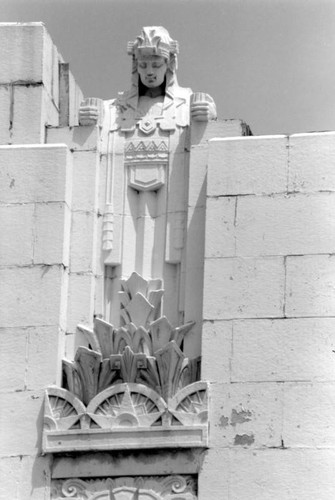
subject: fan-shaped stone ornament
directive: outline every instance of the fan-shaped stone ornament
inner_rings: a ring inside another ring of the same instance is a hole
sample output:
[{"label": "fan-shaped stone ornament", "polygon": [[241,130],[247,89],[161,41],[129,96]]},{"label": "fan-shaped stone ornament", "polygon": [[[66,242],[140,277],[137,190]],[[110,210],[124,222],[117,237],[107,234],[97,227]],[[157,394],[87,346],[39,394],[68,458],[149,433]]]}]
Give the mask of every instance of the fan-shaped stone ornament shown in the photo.
[{"label": "fan-shaped stone ornament", "polygon": [[129,477],[86,480],[79,479],[57,480],[52,481],[51,500],[59,500],[67,498],[71,498],[74,500],[196,500],[195,489],[195,480],[190,476],[177,476],[159,476]]}]

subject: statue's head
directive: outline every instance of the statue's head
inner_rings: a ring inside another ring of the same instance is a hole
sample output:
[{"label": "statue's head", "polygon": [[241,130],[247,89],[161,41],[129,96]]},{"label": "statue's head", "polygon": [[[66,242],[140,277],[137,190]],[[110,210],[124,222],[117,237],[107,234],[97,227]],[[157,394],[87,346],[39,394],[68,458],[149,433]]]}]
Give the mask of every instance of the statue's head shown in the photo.
[{"label": "statue's head", "polygon": [[136,84],[136,78],[140,77],[141,82],[147,87],[151,88],[161,86],[166,77],[168,84],[174,79],[177,63],[178,43],[171,38],[167,30],[162,27],[143,27],[141,33],[134,42],[128,42],[128,54],[132,55],[133,59],[133,74],[134,78],[133,83]]}]

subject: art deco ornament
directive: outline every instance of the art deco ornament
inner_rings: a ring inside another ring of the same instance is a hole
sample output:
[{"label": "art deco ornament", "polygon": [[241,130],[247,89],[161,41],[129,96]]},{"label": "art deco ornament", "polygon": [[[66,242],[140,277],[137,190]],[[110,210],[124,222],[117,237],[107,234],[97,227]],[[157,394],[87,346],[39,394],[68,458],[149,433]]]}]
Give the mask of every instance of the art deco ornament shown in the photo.
[{"label": "art deco ornament", "polygon": [[133,41],[128,42],[127,51],[133,58],[137,59],[142,56],[160,56],[165,58],[169,62],[170,66],[173,71],[177,69],[178,42],[172,39],[166,29],[160,26],[152,26],[150,27],[143,27],[140,35]]}]

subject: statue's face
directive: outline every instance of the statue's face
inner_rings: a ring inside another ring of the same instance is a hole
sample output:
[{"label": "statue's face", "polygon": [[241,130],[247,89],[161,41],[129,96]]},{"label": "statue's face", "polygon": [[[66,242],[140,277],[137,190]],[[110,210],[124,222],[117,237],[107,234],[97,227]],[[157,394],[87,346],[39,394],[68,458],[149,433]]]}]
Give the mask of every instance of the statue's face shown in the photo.
[{"label": "statue's face", "polygon": [[137,63],[137,68],[141,81],[146,87],[151,88],[159,87],[164,81],[165,75],[168,67],[167,62],[164,57],[151,55],[152,56],[139,56]]}]

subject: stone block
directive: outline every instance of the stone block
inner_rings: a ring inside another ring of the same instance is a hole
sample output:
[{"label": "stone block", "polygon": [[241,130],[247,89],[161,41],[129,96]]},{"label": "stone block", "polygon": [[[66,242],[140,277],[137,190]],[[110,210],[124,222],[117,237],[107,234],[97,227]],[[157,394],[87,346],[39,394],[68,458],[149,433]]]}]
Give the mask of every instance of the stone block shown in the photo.
[{"label": "stone block", "polygon": [[50,498],[51,469],[53,458],[50,454],[46,456],[26,457],[22,457],[21,474],[20,473],[19,492],[18,499],[44,500]]},{"label": "stone block", "polygon": [[70,274],[69,279],[68,311],[67,326],[67,333],[75,333],[78,324],[83,324],[87,326],[92,326],[94,307],[94,287],[95,281],[93,275],[89,274]]},{"label": "stone block", "polygon": [[334,168],[335,158],[335,132],[328,132],[324,133],[296,134],[289,137],[289,172],[288,191],[308,192],[323,191],[335,191],[335,172]]},{"label": "stone block", "polygon": [[0,234],[4,236],[0,238],[0,265],[28,265],[32,263],[33,257],[33,232],[34,208],[34,204],[26,204],[22,205],[0,205]]},{"label": "stone block", "polygon": [[[10,456],[8,457],[0,458],[0,498],[4,499],[9,498],[15,500],[19,499],[19,481],[21,469],[22,461],[22,456]],[[0,434],[1,438],[4,433],[4,429],[1,429]]]},{"label": "stone block", "polygon": [[219,198],[207,198],[206,215],[206,238],[205,255],[210,258],[219,257],[234,257],[236,253],[235,214],[238,201],[237,197],[223,197]]},{"label": "stone block", "polygon": [[28,390],[38,390],[54,384],[61,385],[61,360],[64,356],[64,332],[57,326],[32,328],[28,330],[27,366],[26,381],[26,386]]},{"label": "stone block", "polygon": [[63,302],[67,292],[67,275],[62,266],[58,265],[51,266],[47,265],[40,266],[4,268],[0,269],[0,279],[4,293],[0,294],[0,309],[2,312],[2,326],[5,327],[56,325],[62,324],[63,320],[64,306]]},{"label": "stone block", "polygon": [[194,145],[207,142],[214,137],[236,137],[245,135],[246,131],[246,124],[242,121],[238,119],[228,119],[226,120],[217,120],[206,122],[192,122],[191,129],[191,144]]},{"label": "stone block", "polygon": [[218,448],[251,447],[280,447],[282,432],[282,413],[283,401],[281,384],[226,384],[211,384],[210,396],[210,420],[211,424],[210,439],[210,446]]},{"label": "stone block", "polygon": [[272,449],[268,450],[236,450],[230,454],[230,500],[298,500],[329,500],[335,496],[335,477],[333,471],[333,466],[335,458],[335,451],[331,449],[321,449],[283,450]]},{"label": "stone block", "polygon": [[333,216],[335,209],[335,193],[317,193],[315,194],[301,194],[289,196],[260,197],[254,196],[238,198],[236,224],[236,249],[237,255],[246,256],[269,255],[281,255],[325,253],[335,253],[335,234]]},{"label": "stone block", "polygon": [[[335,383],[322,382],[320,383],[292,383],[284,385],[284,415],[283,438],[286,447],[323,448],[335,448],[334,408],[335,402]],[[334,353],[328,355],[334,357]]]},{"label": "stone block", "polygon": [[205,207],[206,203],[207,172],[208,160],[208,150],[209,152],[208,144],[199,144],[201,145],[191,147],[189,162],[189,181],[188,204],[191,207]]},{"label": "stone block", "polygon": [[232,322],[228,321],[219,321],[207,322],[207,321],[203,323],[201,343],[201,354],[202,358],[201,369],[201,380],[205,380],[213,382],[217,382],[228,383],[230,380],[230,366],[232,354]]},{"label": "stone block", "polygon": [[292,319],[266,320],[242,320],[233,322],[233,353],[231,367],[232,382],[263,381],[293,381],[297,380],[316,381],[335,381],[335,365],[333,351],[335,347],[335,318],[297,318]]},{"label": "stone block", "polygon": [[43,85],[15,85],[13,88],[13,123],[10,136],[10,142],[14,144],[36,144],[45,142],[47,125],[58,126],[58,111],[55,106],[50,100]]},{"label": "stone block", "polygon": [[26,384],[26,362],[28,339],[28,330],[23,328],[0,328],[0,341],[1,345],[0,356],[0,391],[23,391]]},{"label": "stone block", "polygon": [[0,418],[1,440],[0,457],[20,455],[35,455],[41,452],[41,439],[43,416],[44,390],[39,391],[27,391],[11,393],[0,393],[0,399],[1,411]]},{"label": "stone block", "polygon": [[198,499],[229,499],[229,450],[223,449],[215,449],[213,448],[206,451],[206,454],[202,464],[201,470],[198,479]]},{"label": "stone block", "polygon": [[78,127],[47,127],[47,135],[46,142],[50,144],[55,143],[57,144],[62,143],[66,144],[70,150],[77,151],[96,151],[99,140],[99,127],[76,126]]},{"label": "stone block", "polygon": [[47,203],[36,203],[35,210],[34,239],[34,264],[63,264],[65,267],[69,265],[70,228],[71,226],[71,211],[65,202],[51,202]]},{"label": "stone block", "polygon": [[53,81],[52,60],[52,51],[51,53],[52,42],[43,24],[39,22],[34,23],[2,23],[0,33],[0,50],[1,72],[0,83],[20,82],[35,83],[43,83],[49,91],[52,85],[56,85],[59,82]]},{"label": "stone block", "polygon": [[1,118],[0,125],[0,143],[1,145],[10,143],[10,112],[11,94],[11,90],[9,85],[0,85],[0,114]]},{"label": "stone block", "polygon": [[72,212],[71,238],[70,257],[70,270],[72,273],[76,272],[95,272],[95,263],[96,257],[95,253],[96,245],[96,215],[89,212]]},{"label": "stone block", "polygon": [[288,257],[286,261],[287,278],[286,285],[286,289],[285,312],[287,317],[322,316],[335,316],[335,255],[308,255],[299,257]]},{"label": "stone block", "polygon": [[99,176],[99,156],[95,151],[89,152],[84,152],[77,152],[73,153],[73,187],[72,204],[73,210],[77,210],[92,211],[97,210],[98,186]]},{"label": "stone block", "polygon": [[79,120],[79,109],[80,105],[83,100],[83,94],[80,88],[76,82],[73,75],[70,70],[69,75],[69,126],[78,126]]},{"label": "stone block", "polygon": [[209,143],[208,178],[207,185],[207,196],[214,196],[248,194],[269,194],[286,192],[287,188],[288,159],[287,146],[287,136],[265,136],[223,139],[212,139]]},{"label": "stone block", "polygon": [[284,300],[284,259],[267,257],[262,259],[225,258],[221,259],[207,259],[205,263],[204,286],[204,298],[203,315],[204,319],[264,318],[275,317],[282,317]]},{"label": "stone block", "polygon": [[3,203],[22,203],[56,201],[65,201],[69,206],[71,202],[72,182],[72,166],[70,153],[65,145],[39,145],[27,146],[0,146],[0,198]]}]

